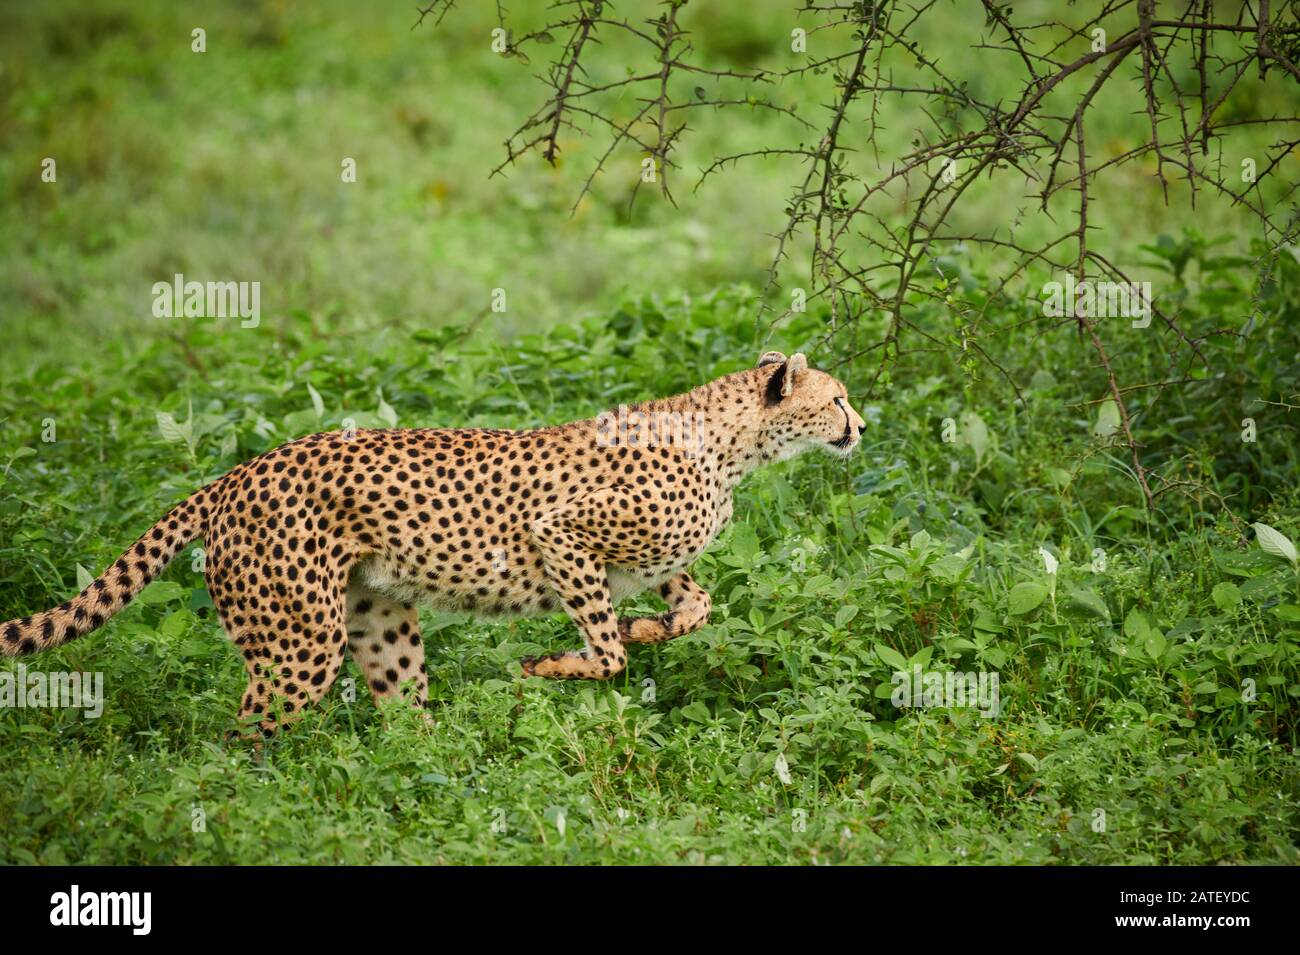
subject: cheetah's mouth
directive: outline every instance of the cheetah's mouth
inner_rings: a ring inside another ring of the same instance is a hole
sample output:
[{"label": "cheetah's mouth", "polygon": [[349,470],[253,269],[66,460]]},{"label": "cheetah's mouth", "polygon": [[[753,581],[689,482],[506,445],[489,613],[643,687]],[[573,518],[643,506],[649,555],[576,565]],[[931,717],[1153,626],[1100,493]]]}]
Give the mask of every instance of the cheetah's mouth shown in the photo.
[{"label": "cheetah's mouth", "polygon": [[846,457],[850,455],[857,443],[852,436],[846,434],[845,436],[834,441],[827,442],[828,449],[833,449],[832,453],[842,457]]},{"label": "cheetah's mouth", "polygon": [[845,412],[846,423],[844,432],[842,436],[836,440],[827,442],[830,447],[836,449],[836,453],[842,456],[847,456],[852,450],[856,443],[856,438],[849,415]]}]

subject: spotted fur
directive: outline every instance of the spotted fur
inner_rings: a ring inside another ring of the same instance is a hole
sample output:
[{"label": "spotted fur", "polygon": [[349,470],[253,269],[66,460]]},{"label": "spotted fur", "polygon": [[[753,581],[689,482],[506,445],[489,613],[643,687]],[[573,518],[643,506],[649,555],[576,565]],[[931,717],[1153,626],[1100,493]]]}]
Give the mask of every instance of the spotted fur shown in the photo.
[{"label": "spotted fur", "polygon": [[[249,678],[239,715],[269,731],[327,693],[350,650],[377,699],[406,693],[417,706],[426,703],[427,681],[416,603],[489,615],[534,615],[565,610],[583,635],[585,648],[521,661],[524,674],[555,678],[610,678],[626,666],[625,643],[662,643],[704,626],[712,601],[686,571],[731,518],[733,489],[755,467],[814,448],[848,455],[865,427],[836,378],[808,368],[804,357],[768,352],[754,368],[721,378],[681,395],[628,408],[640,420],[685,421],[684,430],[618,430],[607,416],[529,431],[418,429],[321,433],[276,448],[238,467],[177,505],[85,590],[52,610],[0,624],[0,652],[14,657],[54,647],[97,628],[152,581],[183,546],[200,537],[207,543],[206,584],[226,631],[243,654]],[[670,608],[653,618],[618,618],[614,606],[621,598],[653,588]]]}]

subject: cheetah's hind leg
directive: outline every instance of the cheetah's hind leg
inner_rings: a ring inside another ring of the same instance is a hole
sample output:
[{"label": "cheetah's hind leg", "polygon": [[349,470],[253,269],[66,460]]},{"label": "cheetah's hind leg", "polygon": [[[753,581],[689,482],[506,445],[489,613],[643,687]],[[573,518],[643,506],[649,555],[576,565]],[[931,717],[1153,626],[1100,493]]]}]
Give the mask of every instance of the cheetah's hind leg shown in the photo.
[{"label": "cheetah's hind leg", "polygon": [[396,601],[358,582],[354,576],[347,593],[347,646],[376,702],[405,696],[412,705],[423,712],[428,700],[428,679],[417,611],[414,606]]},{"label": "cheetah's hind leg", "polygon": [[[274,611],[253,612],[242,593],[228,598],[229,586],[209,575],[209,587],[229,635],[242,652],[249,679],[238,715],[241,726],[256,723],[264,736],[297,718],[305,707],[320,700],[331,687],[342,665],[344,642],[344,593],[342,588],[323,590],[321,598],[315,604],[282,605]],[[283,588],[270,572],[266,577],[279,593]]]}]

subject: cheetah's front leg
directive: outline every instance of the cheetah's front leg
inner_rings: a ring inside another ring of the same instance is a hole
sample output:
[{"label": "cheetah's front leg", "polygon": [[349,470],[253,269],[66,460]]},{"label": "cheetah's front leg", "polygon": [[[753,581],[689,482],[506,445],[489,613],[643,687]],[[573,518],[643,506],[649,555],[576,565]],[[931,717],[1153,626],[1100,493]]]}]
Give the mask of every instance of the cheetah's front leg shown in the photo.
[{"label": "cheetah's front leg", "polygon": [[552,588],[583,636],[586,646],[584,650],[556,653],[540,658],[526,658],[520,661],[525,675],[564,679],[584,678],[607,679],[622,671],[626,664],[626,652],[621,642],[606,569],[607,558],[597,552],[600,548],[597,533],[593,533],[593,518],[602,512],[603,507],[619,503],[620,494],[612,491],[599,494],[578,504],[561,508],[535,521],[531,529],[536,543],[542,554],[544,569]]},{"label": "cheetah's front leg", "polygon": [[622,671],[626,664],[626,653],[621,643],[606,572],[602,563],[592,555],[561,547],[551,550],[543,549],[546,570],[553,588],[584,637],[586,648],[581,651],[560,652],[539,658],[526,658],[520,661],[525,674],[560,679],[607,679]]},{"label": "cheetah's front leg", "polygon": [[687,573],[681,572],[665,582],[659,589],[660,596],[669,604],[670,611],[650,617],[622,618],[618,620],[619,637],[623,643],[659,643],[679,637],[699,629],[707,623],[711,608],[711,597]]}]

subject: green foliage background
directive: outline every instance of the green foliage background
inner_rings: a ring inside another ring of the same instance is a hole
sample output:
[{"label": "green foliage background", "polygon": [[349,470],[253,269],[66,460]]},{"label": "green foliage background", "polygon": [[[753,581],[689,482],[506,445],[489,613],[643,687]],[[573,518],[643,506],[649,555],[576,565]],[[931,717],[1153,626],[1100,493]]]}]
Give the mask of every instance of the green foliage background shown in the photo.
[{"label": "green foliage background", "polygon": [[[1145,452],[1188,486],[1147,515],[1124,457],[1093,437],[1103,379],[1073,333],[1015,332],[1039,306],[998,291],[985,262],[959,255],[943,263],[949,305],[990,309],[1009,329],[1001,361],[1024,386],[1020,395],[951,347],[901,362],[877,397],[862,393],[874,366],[845,345],[815,350],[827,318],[814,307],[768,343],[755,336],[757,297],[789,175],[768,165],[741,167],[674,210],[652,200],[627,213],[628,184],[608,176],[570,218],[569,207],[600,144],[574,139],[558,171],[534,164],[489,181],[502,138],[536,99],[523,71],[485,53],[490,10],[455,15],[437,32],[414,30],[406,6],[366,15],[349,4],[237,4],[198,12],[172,3],[0,7],[0,620],[56,604],[78,589],[78,567],[97,573],[172,503],[241,461],[302,433],[342,426],[532,426],[592,415],[619,402],[672,393],[750,364],[768,344],[838,369],[872,427],[854,460],[798,459],[753,476],[738,494],[735,523],[696,569],[716,601],[711,626],[659,648],[633,648],[628,672],[611,686],[519,682],[516,658],[576,643],[562,616],[502,625],[424,612],[435,725],[335,692],[260,755],[224,739],[243,681],[242,664],[215,621],[189,553],[100,633],[26,663],[46,670],[103,671],[107,698],[100,720],[61,710],[0,710],[0,863],[449,862],[936,862],[1195,863],[1297,860],[1296,702],[1300,694],[1300,581],[1291,562],[1260,550],[1248,525],[1258,520],[1300,539],[1295,411],[1257,402],[1296,394],[1300,268],[1286,255],[1270,284],[1254,285],[1249,238],[1230,209],[1166,210],[1149,180],[1109,198],[1132,215],[1101,232],[1180,306],[1190,327],[1241,330],[1211,348],[1211,366],[1139,422]],[[263,324],[152,318],[150,286],[174,274],[262,281]],[[694,28],[720,64],[780,56],[789,28],[785,4],[710,5]],[[891,706],[891,674],[916,663],[937,671],[999,671],[1003,711],[991,721],[970,710]],[[737,112],[701,129],[692,151],[760,144],[780,120]],[[1163,376],[1161,341],[1156,334],[1128,339],[1127,367]],[[978,77],[977,52],[954,30],[952,61]],[[188,424],[187,441],[163,440],[158,412]],[[974,195],[971,216],[995,214],[1000,196]],[[340,157],[358,159],[359,183],[339,183]],[[58,184],[39,182],[42,157],[58,156]],[[189,53],[189,30],[207,28],[209,53]],[[927,302],[917,319],[942,325],[949,314]],[[494,287],[507,289],[507,313],[487,310]],[[1240,440],[1245,416],[1258,419],[1258,442]],[[1115,140],[1142,119],[1116,113]],[[961,441],[943,442],[944,418],[959,422]],[[1060,562],[1049,578],[1040,547]]]}]

